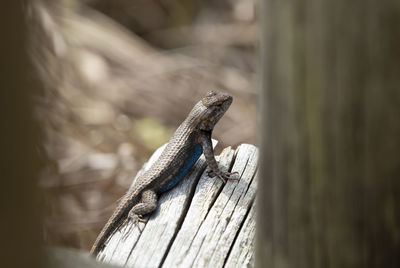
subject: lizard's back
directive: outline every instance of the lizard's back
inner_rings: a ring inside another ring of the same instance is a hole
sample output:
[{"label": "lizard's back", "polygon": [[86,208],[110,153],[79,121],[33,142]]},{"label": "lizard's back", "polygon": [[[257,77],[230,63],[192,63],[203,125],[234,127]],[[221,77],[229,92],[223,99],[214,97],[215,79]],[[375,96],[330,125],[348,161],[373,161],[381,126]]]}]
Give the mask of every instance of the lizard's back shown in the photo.
[{"label": "lizard's back", "polygon": [[150,188],[157,193],[161,193],[170,189],[178,183],[184,177],[200,156],[203,151],[201,145],[198,140],[197,131],[191,128],[190,122],[184,121],[176,131],[158,159],[153,163],[151,167],[136,179],[131,187],[124,196],[111,217],[99,235],[91,250],[91,254],[97,254],[101,249],[108,238],[123,222],[128,215],[131,208],[140,201],[142,193]]}]

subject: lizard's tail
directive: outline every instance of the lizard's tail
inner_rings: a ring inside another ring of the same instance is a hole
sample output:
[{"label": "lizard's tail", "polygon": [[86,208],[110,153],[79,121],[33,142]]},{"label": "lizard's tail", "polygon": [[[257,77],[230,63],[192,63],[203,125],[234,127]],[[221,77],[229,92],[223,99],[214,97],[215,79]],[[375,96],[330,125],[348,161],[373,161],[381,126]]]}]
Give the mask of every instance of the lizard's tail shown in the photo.
[{"label": "lizard's tail", "polygon": [[117,209],[108,221],[98,236],[90,251],[90,255],[94,257],[96,257],[100,251],[104,248],[105,244],[105,243],[113,232],[119,228],[122,223],[126,213],[123,210]]}]

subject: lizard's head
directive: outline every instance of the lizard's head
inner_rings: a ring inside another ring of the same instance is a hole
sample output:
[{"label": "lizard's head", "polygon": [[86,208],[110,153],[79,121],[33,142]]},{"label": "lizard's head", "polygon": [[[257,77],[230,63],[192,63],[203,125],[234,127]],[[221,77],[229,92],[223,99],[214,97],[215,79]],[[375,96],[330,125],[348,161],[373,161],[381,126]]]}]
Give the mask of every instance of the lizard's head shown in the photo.
[{"label": "lizard's head", "polygon": [[228,109],[232,102],[232,96],[227,94],[219,93],[213,91],[209,91],[203,99],[197,103],[194,109],[198,109],[198,112],[200,112],[198,126],[201,130],[210,131],[214,128],[215,125]]}]

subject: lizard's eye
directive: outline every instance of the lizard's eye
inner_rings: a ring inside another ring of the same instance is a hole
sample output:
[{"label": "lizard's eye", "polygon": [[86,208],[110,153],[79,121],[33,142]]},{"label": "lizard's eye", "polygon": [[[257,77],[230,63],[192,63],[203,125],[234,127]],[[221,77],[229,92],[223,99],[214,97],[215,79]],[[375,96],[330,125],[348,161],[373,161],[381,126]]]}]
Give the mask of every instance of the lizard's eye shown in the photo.
[{"label": "lizard's eye", "polygon": [[206,97],[211,97],[216,95],[216,92],[212,91],[208,91],[206,95]]}]

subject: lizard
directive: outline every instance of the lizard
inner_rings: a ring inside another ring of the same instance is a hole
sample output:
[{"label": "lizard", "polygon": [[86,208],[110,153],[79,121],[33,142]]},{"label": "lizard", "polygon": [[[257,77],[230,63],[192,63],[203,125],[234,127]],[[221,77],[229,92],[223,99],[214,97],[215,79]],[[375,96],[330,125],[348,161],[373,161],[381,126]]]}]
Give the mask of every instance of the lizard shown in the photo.
[{"label": "lizard", "polygon": [[190,170],[201,155],[204,154],[207,165],[211,168],[210,176],[219,177],[225,184],[228,179],[235,179],[230,176],[234,173],[220,171],[215,158],[211,139],[211,135],[214,127],[228,109],[232,102],[233,98],[228,94],[210,91],[198,102],[197,102],[187,117],[174,133],[160,156],[149,169],[139,176],[121,200],[116,209],[98,236],[90,252],[91,256],[96,256],[104,247],[109,237],[127,220],[132,220],[137,226],[139,222],[145,222],[142,216],[151,213],[156,209],[158,197],[160,194],[169,190],[179,183]]}]

